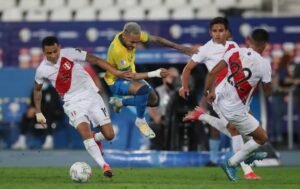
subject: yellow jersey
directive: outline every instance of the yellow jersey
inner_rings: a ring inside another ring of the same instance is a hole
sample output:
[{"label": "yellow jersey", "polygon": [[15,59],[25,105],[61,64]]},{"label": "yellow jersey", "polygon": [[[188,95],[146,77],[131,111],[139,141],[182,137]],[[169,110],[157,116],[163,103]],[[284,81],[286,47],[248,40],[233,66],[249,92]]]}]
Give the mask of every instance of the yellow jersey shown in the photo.
[{"label": "yellow jersey", "polygon": [[[121,35],[122,31],[115,36],[109,47],[107,57],[107,62],[115,68],[122,71],[130,70],[134,73],[136,72],[135,67],[135,50],[137,49],[129,50],[124,46],[120,40]],[[110,72],[106,71],[104,79],[108,85],[113,85],[116,79],[119,79]],[[142,31],[140,37],[140,42],[141,42],[145,43],[149,41],[149,34],[147,33]]]}]

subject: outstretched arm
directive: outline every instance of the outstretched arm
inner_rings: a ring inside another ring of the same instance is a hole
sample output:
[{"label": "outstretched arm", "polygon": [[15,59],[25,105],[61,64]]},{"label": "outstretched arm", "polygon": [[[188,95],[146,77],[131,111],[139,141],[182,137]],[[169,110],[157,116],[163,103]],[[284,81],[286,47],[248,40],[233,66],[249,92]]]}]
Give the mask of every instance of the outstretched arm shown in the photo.
[{"label": "outstretched arm", "polygon": [[125,78],[123,79],[131,80],[132,78],[132,73],[129,71],[120,71],[116,69],[112,66],[106,61],[105,60],[88,53],[86,56],[86,61],[89,63],[98,65],[101,68],[112,73],[114,75],[120,78]]},{"label": "outstretched arm", "polygon": [[183,72],[182,73],[181,79],[182,83],[182,87],[179,90],[179,95],[183,98],[185,99],[188,95],[189,97],[189,81],[192,70],[196,67],[197,63],[195,62],[194,62],[191,58],[184,68]]},{"label": "outstretched arm", "polygon": [[226,62],[223,60],[221,60],[208,74],[206,78],[204,90],[204,95],[206,96],[208,95],[207,99],[211,104],[214,101],[215,97],[215,83],[217,75],[227,66]]},{"label": "outstretched arm", "polygon": [[33,97],[34,103],[36,110],[36,116],[37,122],[41,124],[42,126],[46,128],[47,127],[46,120],[44,116],[41,111],[41,107],[42,93],[42,84],[38,84],[36,81],[35,84],[33,93]]},{"label": "outstretched arm", "polygon": [[191,55],[195,53],[197,53],[197,49],[190,47],[189,47],[175,43],[164,38],[157,36],[150,35],[150,42],[156,43],[156,44],[167,47],[175,49],[180,51],[184,53],[184,54]]},{"label": "outstretched arm", "polygon": [[154,71],[149,72],[137,73],[133,73],[132,79],[134,80],[138,80],[150,78],[157,77],[163,78],[167,76],[169,74],[167,69],[161,68],[159,69],[158,69]]}]

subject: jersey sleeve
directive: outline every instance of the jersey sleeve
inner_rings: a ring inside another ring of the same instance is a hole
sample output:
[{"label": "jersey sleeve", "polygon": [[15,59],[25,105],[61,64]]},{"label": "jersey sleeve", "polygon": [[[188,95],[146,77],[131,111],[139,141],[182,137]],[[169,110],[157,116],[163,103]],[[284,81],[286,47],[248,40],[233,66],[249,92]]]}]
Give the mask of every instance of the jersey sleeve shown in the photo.
[{"label": "jersey sleeve", "polygon": [[43,72],[41,68],[42,67],[38,67],[35,74],[35,82],[39,84],[43,84],[44,81]]},{"label": "jersey sleeve", "polygon": [[197,53],[192,55],[191,59],[195,62],[200,63],[204,62],[206,58],[207,57],[205,51],[206,53],[205,46],[202,46],[198,48],[198,52]]},{"label": "jersey sleeve", "polygon": [[85,61],[87,53],[86,51],[79,49],[75,48],[71,48],[69,49],[64,49],[65,52],[64,53],[68,56],[69,56],[74,60],[81,62]]},{"label": "jersey sleeve", "polygon": [[146,43],[149,42],[150,37],[148,33],[143,31],[142,31],[140,36],[140,40],[142,43]]}]

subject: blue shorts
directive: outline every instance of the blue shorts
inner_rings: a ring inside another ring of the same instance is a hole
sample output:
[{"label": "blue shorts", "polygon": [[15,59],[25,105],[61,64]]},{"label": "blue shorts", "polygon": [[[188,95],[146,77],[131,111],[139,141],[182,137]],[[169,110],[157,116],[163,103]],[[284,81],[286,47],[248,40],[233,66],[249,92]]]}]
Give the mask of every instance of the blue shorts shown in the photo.
[{"label": "blue shorts", "polygon": [[[109,86],[111,91],[114,94],[112,95],[117,95],[124,96],[128,95],[129,87],[131,86],[132,82],[132,81],[125,80],[125,79],[120,78],[116,80],[114,84]],[[138,80],[138,82],[146,84],[150,89],[152,89],[150,85],[144,80]]]}]

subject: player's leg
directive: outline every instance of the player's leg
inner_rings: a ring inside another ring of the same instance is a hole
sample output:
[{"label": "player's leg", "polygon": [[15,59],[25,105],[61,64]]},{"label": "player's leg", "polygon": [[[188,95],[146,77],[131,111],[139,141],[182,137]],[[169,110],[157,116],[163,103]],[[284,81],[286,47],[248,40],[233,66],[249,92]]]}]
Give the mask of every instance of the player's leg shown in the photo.
[{"label": "player's leg", "polygon": [[[145,113],[148,102],[148,98],[151,91],[152,90],[150,86],[144,81],[140,81],[138,82],[134,82],[130,85],[129,90],[129,94],[133,94],[136,108],[137,118],[135,122],[135,124],[139,129],[141,133],[145,136],[149,138],[153,138],[155,137],[155,133],[153,131],[149,126],[145,119]],[[131,100],[129,99],[124,99],[123,102],[125,103],[127,102]]]},{"label": "player's leg", "polygon": [[[236,126],[240,133],[244,133],[243,134],[252,136],[253,138],[246,142],[239,151],[232,156],[228,161],[229,166],[236,166],[241,162],[245,160],[250,157],[251,153],[262,145],[266,142],[268,138],[266,133],[263,128],[259,125],[259,122],[250,114],[248,113],[244,116],[234,120]],[[257,158],[259,159],[265,157],[255,157],[254,155],[253,159]]]},{"label": "player's leg", "polygon": [[[96,142],[94,139],[93,134],[90,128],[90,125],[86,122],[82,122],[77,126],[77,130],[81,136],[85,147],[87,151],[97,163],[103,170],[104,176],[106,176],[111,177],[112,175],[111,169],[107,163],[106,163]],[[105,173],[107,172],[107,168],[109,168],[109,174]]]},{"label": "player's leg", "polygon": [[[243,137],[239,134],[238,130],[230,123],[229,123],[227,127],[232,137],[231,136],[232,142],[232,147],[233,153],[237,153],[243,147],[244,143]],[[244,178],[250,180],[252,179],[257,180],[261,179],[261,177],[256,174],[253,170],[250,165],[248,165],[243,162],[241,162],[240,165],[242,169],[244,174]]]},{"label": "player's leg", "polygon": [[[203,121],[207,123],[211,126],[213,127],[224,134],[229,137],[231,137],[231,135],[228,131],[227,126],[228,122],[225,118],[221,117],[219,117],[205,113],[205,111],[200,107],[196,107],[193,111],[189,112],[183,119],[183,121],[196,121],[198,120]],[[216,107],[214,107],[215,112],[219,115],[221,114],[218,112]]]},{"label": "player's leg", "polygon": [[[89,119],[89,110],[93,107],[98,108],[97,104],[96,107],[93,100],[93,99],[98,98],[102,98],[96,93],[95,92],[95,96],[84,98],[84,100],[73,102],[69,102],[64,104],[64,110],[67,115],[68,115],[70,123],[79,133],[80,134],[83,141],[85,147],[87,151],[91,156],[103,170],[105,174],[105,169],[108,164],[105,161],[100,150],[100,149],[95,141],[89,124],[92,120]],[[110,122],[110,119],[107,120]],[[108,176],[106,175],[104,174],[104,176]],[[98,111],[99,113],[99,108]]]}]

